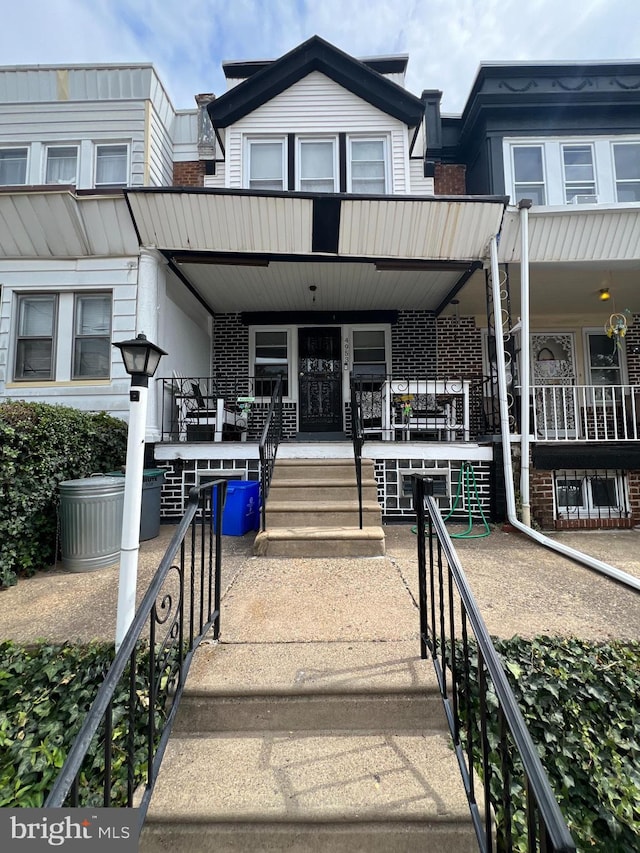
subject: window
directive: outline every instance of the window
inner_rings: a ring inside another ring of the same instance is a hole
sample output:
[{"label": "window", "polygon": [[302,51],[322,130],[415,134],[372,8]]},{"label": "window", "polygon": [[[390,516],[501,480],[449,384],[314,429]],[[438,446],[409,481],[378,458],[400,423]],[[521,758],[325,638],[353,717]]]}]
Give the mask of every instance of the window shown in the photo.
[{"label": "window", "polygon": [[640,143],[630,143],[628,144],[613,144],[616,191],[617,202],[640,202]]},{"label": "window", "polygon": [[26,148],[10,148],[0,149],[0,185],[6,186],[23,185],[26,183],[28,149]]},{"label": "window", "polygon": [[559,517],[622,517],[626,512],[625,506],[626,500],[623,474],[619,472],[603,470],[577,470],[573,471],[558,471],[554,472],[557,513]]},{"label": "window", "polygon": [[587,365],[590,385],[617,385],[622,384],[622,376],[621,353],[616,343],[603,332],[586,332]]},{"label": "window", "polygon": [[78,150],[76,146],[59,146],[57,147],[48,147],[46,157],[46,165],[45,184],[77,184],[77,168]]},{"label": "window", "polygon": [[529,198],[537,205],[545,205],[546,201],[542,146],[516,146],[512,149],[513,153],[514,194],[516,203],[524,198]]},{"label": "window", "polygon": [[353,330],[353,376],[385,376],[386,370],[385,332],[381,329],[374,330]]},{"label": "window", "polygon": [[126,186],[128,182],[128,145],[121,144],[119,145],[97,145],[96,150],[96,163],[95,186]]},{"label": "window", "polygon": [[596,187],[593,160],[593,151],[591,145],[566,145],[562,147],[564,179],[565,200],[569,203],[578,203],[586,197],[589,201],[596,201]]},{"label": "window", "polygon": [[248,188],[258,190],[285,190],[285,147],[283,139],[274,139],[272,140],[249,140],[247,153],[248,157]]},{"label": "window", "polygon": [[18,327],[14,376],[15,380],[48,380],[53,379],[54,338],[57,316],[57,298],[53,295],[40,295],[36,296],[21,296],[18,300]]},{"label": "window", "polygon": [[288,366],[289,360],[287,331],[256,331],[254,341],[254,352],[255,397],[271,397],[278,375],[283,377],[283,396],[288,396]]},{"label": "window", "polygon": [[333,192],[337,190],[336,176],[337,172],[336,165],[336,147],[334,139],[322,140],[303,139],[298,141],[299,161],[299,190],[309,192]]},{"label": "window", "polygon": [[111,299],[109,294],[92,294],[88,295],[76,296],[75,305],[73,364],[73,379],[96,378],[108,378],[110,374]]},{"label": "window", "polygon": [[350,139],[350,191],[357,194],[386,194],[386,170],[385,139]]}]

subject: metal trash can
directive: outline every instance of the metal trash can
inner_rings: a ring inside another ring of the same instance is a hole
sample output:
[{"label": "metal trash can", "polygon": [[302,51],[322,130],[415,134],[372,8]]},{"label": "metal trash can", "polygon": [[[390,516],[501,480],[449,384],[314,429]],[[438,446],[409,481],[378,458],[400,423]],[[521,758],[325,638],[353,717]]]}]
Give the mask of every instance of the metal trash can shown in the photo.
[{"label": "metal trash can", "polygon": [[124,496],[124,480],[109,476],[95,476],[76,480],[63,481],[59,484],[62,564],[65,569],[74,572],[91,571],[114,566],[119,563],[121,542]]},{"label": "metal trash can", "polygon": [[[143,476],[140,529],[139,540],[144,541],[155,538],[159,535],[160,526],[161,492],[165,469],[144,469]],[[108,472],[106,476],[124,478],[125,474],[121,472]]]}]

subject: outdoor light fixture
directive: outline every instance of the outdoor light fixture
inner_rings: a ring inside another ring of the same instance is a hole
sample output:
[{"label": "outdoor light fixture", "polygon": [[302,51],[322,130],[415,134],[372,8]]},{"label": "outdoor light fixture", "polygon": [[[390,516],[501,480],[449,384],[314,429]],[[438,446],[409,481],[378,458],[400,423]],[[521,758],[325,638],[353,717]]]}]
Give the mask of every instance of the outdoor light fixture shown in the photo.
[{"label": "outdoor light fixture", "polygon": [[599,297],[600,301],[608,301],[611,297],[611,295],[608,287],[604,288],[599,289]]},{"label": "outdoor light fixture", "polygon": [[128,429],[122,530],[115,645],[118,650],[134,618],[136,593],[144,464],[144,453],[146,426],[148,383],[155,373],[162,355],[166,355],[165,351],[150,341],[141,333],[136,338],[111,344],[120,350],[126,371],[131,377],[129,421]]}]

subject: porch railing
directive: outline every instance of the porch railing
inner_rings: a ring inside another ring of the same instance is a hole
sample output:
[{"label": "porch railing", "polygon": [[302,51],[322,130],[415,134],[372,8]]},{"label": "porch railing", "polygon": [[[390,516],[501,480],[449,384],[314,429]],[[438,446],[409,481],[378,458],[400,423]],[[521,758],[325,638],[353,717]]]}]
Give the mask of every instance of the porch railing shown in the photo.
[{"label": "porch railing", "polygon": [[282,414],[282,404],[283,386],[282,377],[279,377],[275,384],[267,417],[262,433],[259,446],[261,490],[261,530],[266,531],[266,503],[269,492],[278,446],[281,440],[283,419]]},{"label": "porch railing", "polygon": [[271,396],[272,383],[255,377],[185,376],[176,371],[172,377],[161,377],[156,380],[160,396],[160,412],[161,438],[162,442],[185,441],[245,440],[249,429],[260,429],[255,424],[256,396]]},{"label": "porch railing", "polygon": [[[421,475],[413,475],[413,496],[417,527],[419,609],[420,613],[420,652],[423,660],[430,656],[433,662],[480,850],[484,852],[516,850],[514,828],[517,816],[513,792],[517,783],[522,782],[526,804],[526,849],[531,853],[540,850],[550,853],[571,853],[575,847],[500,661],[478,609],[434,498],[432,479]],[[497,743],[490,739],[489,720],[497,718],[499,733]],[[479,777],[473,763],[479,753],[482,768]],[[472,674],[474,653],[477,657],[477,679]]]},{"label": "porch railing", "polygon": [[[65,762],[45,802],[44,807],[138,807],[144,819],[195,649],[212,627],[216,640],[220,630],[221,564],[221,521],[227,481],[222,480],[207,483],[190,491],[187,509],[172,539],[127,633],[72,745]],[[114,732],[124,730],[115,741]]]},{"label": "porch railing", "polygon": [[351,428],[354,456],[359,512],[359,528],[363,530],[362,478],[362,448],[364,441],[364,435],[362,427],[361,408],[353,381],[353,377],[351,377],[350,390],[351,420]]},{"label": "porch railing", "polygon": [[535,439],[543,441],[640,441],[640,385],[532,385],[532,428]]}]

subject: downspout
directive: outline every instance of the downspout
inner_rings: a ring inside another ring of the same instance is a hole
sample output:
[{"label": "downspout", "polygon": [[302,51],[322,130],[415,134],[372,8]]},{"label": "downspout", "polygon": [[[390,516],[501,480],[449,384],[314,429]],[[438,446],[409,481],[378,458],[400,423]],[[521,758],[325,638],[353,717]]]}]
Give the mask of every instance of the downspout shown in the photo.
[{"label": "downspout", "polygon": [[517,530],[542,545],[599,573],[604,574],[633,589],[640,592],[640,580],[612,566],[554,540],[524,524],[517,518],[512,465],[508,415],[508,404],[505,362],[504,339],[500,332],[502,325],[497,239],[494,235],[490,243],[490,258],[493,301],[498,388],[498,399],[500,415],[502,448],[508,522]]},{"label": "downspout", "polygon": [[520,262],[521,282],[521,339],[522,343],[520,355],[521,415],[520,419],[521,441],[521,463],[520,486],[522,523],[531,528],[530,501],[530,356],[530,313],[529,266],[528,213],[532,203],[530,199],[523,199],[519,202],[521,237],[521,258]]}]

